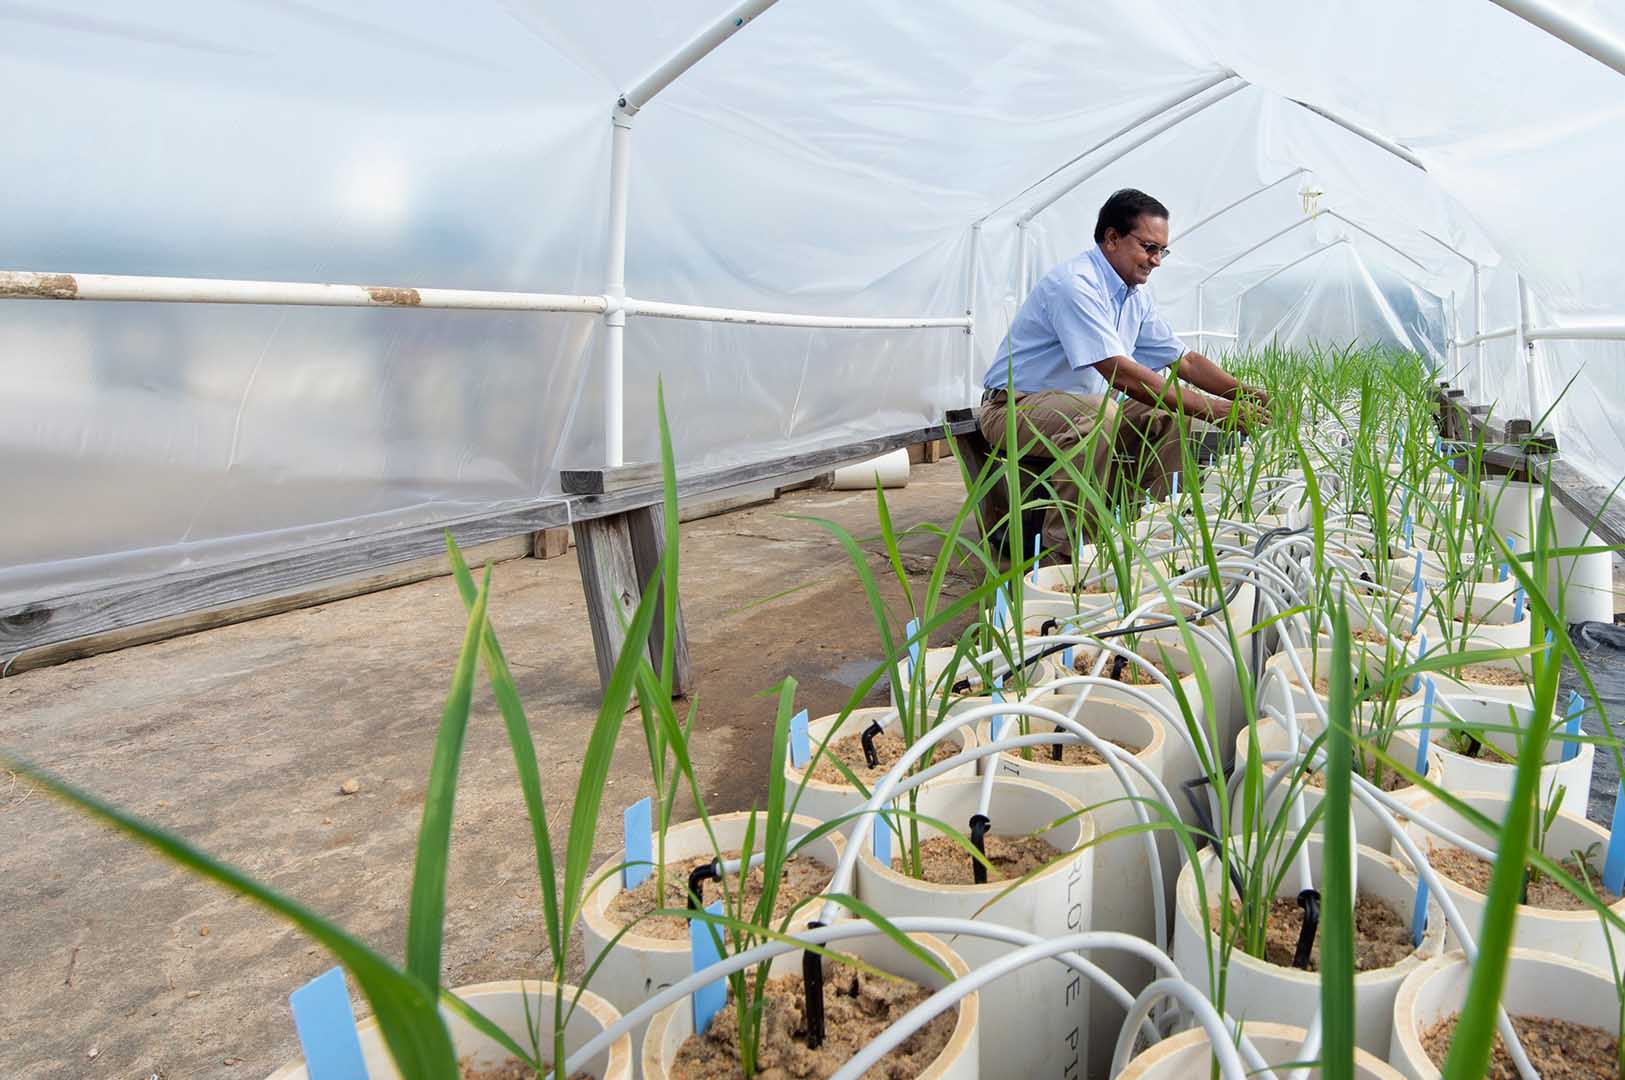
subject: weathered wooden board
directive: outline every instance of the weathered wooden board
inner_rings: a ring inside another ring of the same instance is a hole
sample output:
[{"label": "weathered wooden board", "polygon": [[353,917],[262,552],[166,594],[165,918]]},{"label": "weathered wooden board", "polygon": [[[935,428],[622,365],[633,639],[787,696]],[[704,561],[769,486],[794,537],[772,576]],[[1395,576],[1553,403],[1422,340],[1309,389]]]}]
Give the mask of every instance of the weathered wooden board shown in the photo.
[{"label": "weathered wooden board", "polygon": [[[495,515],[336,541],[294,552],[162,575],[0,608],[0,671],[23,654],[49,646],[90,639],[125,640],[99,637],[157,621],[210,612],[209,626],[228,624],[233,606],[241,606],[246,619],[266,614],[259,601],[295,596],[355,577],[382,574],[390,568],[441,554],[448,529],[462,547],[517,537],[654,504],[662,497],[657,481],[597,496],[562,498]],[[762,461],[681,476],[678,485],[680,503],[752,482],[790,484],[825,473],[840,464],[873,457],[899,447],[942,437],[944,428],[933,426],[813,449]],[[974,428],[974,420],[961,418],[960,429]],[[289,603],[274,610],[289,610],[301,604]]]}]

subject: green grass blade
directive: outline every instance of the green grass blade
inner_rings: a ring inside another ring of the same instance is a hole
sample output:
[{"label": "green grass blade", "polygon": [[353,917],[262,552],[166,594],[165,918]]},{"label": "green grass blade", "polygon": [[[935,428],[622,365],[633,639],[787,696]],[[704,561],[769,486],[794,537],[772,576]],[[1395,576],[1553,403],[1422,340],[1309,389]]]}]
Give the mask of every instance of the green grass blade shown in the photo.
[{"label": "green grass blade", "polygon": [[488,566],[482,587],[471,612],[438,732],[421,821],[409,908],[406,949],[406,970],[428,988],[438,986],[445,905],[445,893],[454,800],[461,753],[470,710],[475,667],[484,630],[492,574]]},{"label": "green grass blade", "polygon": [[[539,883],[543,900],[545,928],[551,955],[556,958],[564,957],[567,943],[560,924],[555,869],[545,805],[542,793],[537,755],[525,712],[493,627],[487,618],[481,641],[481,657],[505,726],[529,820],[536,852]],[[448,531],[446,536],[449,556],[456,586],[466,607],[472,609],[478,598],[478,590],[461,552]]]},{"label": "green grass blade", "polygon": [[293,899],[284,896],[179,837],[142,820],[22,760],[0,755],[0,763],[84,812],[158,852],[169,861],[254,902],[292,924],[333,954],[355,980],[371,1007],[399,1071],[408,1080],[439,1080],[456,1074],[457,1065],[450,1040],[435,1004],[435,993],[396,968],[357,939]]},{"label": "green grass blade", "polygon": [[1321,917],[1320,973],[1323,1032],[1321,1076],[1327,1080],[1350,1080],[1354,1077],[1355,1021],[1354,901],[1350,862],[1354,855],[1350,816],[1352,755],[1350,738],[1354,719],[1351,682],[1352,648],[1346,604],[1339,603],[1334,613],[1325,775]]}]

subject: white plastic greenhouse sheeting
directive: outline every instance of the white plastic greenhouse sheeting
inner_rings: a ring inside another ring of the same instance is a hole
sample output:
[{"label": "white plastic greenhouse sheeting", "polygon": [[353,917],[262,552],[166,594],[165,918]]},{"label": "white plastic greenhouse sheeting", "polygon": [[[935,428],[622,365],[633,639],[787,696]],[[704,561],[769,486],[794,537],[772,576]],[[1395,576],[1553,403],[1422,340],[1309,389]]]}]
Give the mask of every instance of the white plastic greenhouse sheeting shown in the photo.
[{"label": "white plastic greenhouse sheeting", "polygon": [[[637,298],[783,311],[859,315],[962,314],[971,223],[981,218],[974,350],[960,330],[870,331],[781,329],[631,318],[626,336],[626,459],[654,456],[654,379],[664,377],[680,460],[691,467],[927,423],[968,400],[1018,298],[1016,218],[1111,152],[1111,147],[1016,195],[1161,101],[1233,69],[1251,84],[1105,168],[1031,220],[1035,272],[1087,245],[1098,203],[1116,186],[1142,186],[1172,206],[1175,253],[1153,283],[1177,330],[1194,329],[1199,281],[1207,330],[1237,329],[1237,296],[1278,268],[1343,236],[1351,241],[1274,278],[1239,305],[1242,342],[1396,340],[1440,348],[1439,299],[1454,296],[1458,334],[1474,330],[1468,264],[1419,232],[1424,228],[1487,265],[1487,326],[1515,322],[1514,270],[1527,277],[1542,323],[1616,322],[1625,291],[1625,78],[1485,0],[1383,3],[782,0],[645,107],[633,126],[627,288]],[[478,0],[470,4],[161,0],[135,14],[118,5],[0,4],[5,267],[17,269],[598,293],[604,289],[609,117],[614,96],[720,14],[721,0]],[[12,512],[0,541],[0,602],[44,598],[123,578],[536,502],[554,494],[558,467],[602,461],[597,316],[12,301],[0,309],[0,497]],[[1578,372],[1555,417],[1558,438],[1609,479],[1625,470],[1625,422],[1610,417],[1625,351],[1620,343],[1541,342],[1534,381],[1541,408]],[[1499,340],[1465,382],[1509,416],[1528,411],[1522,365]],[[1308,101],[1410,146],[1428,167],[1425,174],[1287,99]],[[1313,185],[1320,201],[1401,250],[1324,214],[1226,267],[1231,258],[1305,216],[1300,189]],[[1184,237],[1180,229],[1298,167],[1310,169]],[[1575,14],[1615,37],[1625,34],[1620,8],[1576,4]]]}]

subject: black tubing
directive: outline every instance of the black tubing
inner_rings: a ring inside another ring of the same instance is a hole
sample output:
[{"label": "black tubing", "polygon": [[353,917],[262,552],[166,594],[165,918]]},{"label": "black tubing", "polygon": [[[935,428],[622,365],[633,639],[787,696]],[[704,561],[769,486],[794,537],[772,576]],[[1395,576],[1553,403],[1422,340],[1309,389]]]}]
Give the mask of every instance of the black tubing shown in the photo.
[{"label": "black tubing", "polygon": [[[1063,761],[1064,747],[1062,742],[1059,740],[1052,744],[1051,751],[1051,757],[1053,761],[1058,762]],[[1057,725],[1054,732],[1058,735],[1064,734],[1067,730],[1064,726]]]},{"label": "black tubing", "polygon": [[[991,826],[991,820],[986,816],[976,812],[969,820],[969,835],[972,844],[978,852],[985,857],[985,838]],[[974,884],[985,884],[987,880],[987,868],[981,860],[973,859],[972,871]]]},{"label": "black tubing", "polygon": [[[804,1011],[806,1022],[805,1042],[810,1049],[818,1049],[825,1039],[824,976],[821,956],[811,948],[803,951],[802,968],[804,987]],[[807,925],[810,930],[826,925],[815,919]]]},{"label": "black tubing", "polygon": [[866,763],[869,768],[873,769],[879,767],[879,757],[873,741],[884,732],[878,721],[874,721],[861,733],[861,741]]},{"label": "black tubing", "polygon": [[[1179,620],[1168,618],[1147,623],[1115,628],[1087,635],[1097,640],[1144,633],[1177,627]],[[1186,618],[1186,622],[1199,621],[1211,617],[1230,604],[1242,587],[1243,582],[1237,581],[1230,586],[1220,603]],[[1258,556],[1269,542],[1280,537],[1306,534],[1311,526],[1305,526],[1297,529],[1278,527],[1263,533],[1254,547],[1254,557]],[[1070,643],[1047,646],[1028,656],[1019,663],[1018,667],[1025,668],[1044,658],[1071,648]],[[951,692],[964,693],[971,689],[971,680],[967,677],[952,684]],[[1262,644],[1262,635],[1254,635],[1253,647],[1256,653]],[[1261,597],[1255,593],[1254,606],[1255,624]]]},{"label": "black tubing", "polygon": [[700,901],[704,882],[708,880],[721,880],[722,876],[720,859],[694,867],[687,878],[687,906],[690,911],[698,911],[702,905]]},{"label": "black tubing", "polygon": [[1299,969],[1307,969],[1320,919],[1320,895],[1317,890],[1311,888],[1300,891],[1296,901],[1304,911],[1303,923],[1296,946],[1292,966]]}]

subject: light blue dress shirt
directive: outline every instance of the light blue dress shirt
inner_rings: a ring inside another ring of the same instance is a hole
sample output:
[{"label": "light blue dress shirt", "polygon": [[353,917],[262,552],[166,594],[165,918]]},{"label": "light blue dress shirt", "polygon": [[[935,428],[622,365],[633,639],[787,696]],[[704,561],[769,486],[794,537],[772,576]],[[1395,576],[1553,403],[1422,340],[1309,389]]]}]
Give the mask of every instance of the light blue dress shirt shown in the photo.
[{"label": "light blue dress shirt", "polygon": [[1188,350],[1157,312],[1153,299],[1143,287],[1128,288],[1097,245],[1049,271],[1039,282],[1021,306],[984,379],[985,389],[1004,389],[1008,372],[1015,393],[1059,390],[1086,395],[1105,395],[1110,388],[1094,365],[1112,356],[1128,356],[1149,369],[1162,370],[1175,362]]}]

